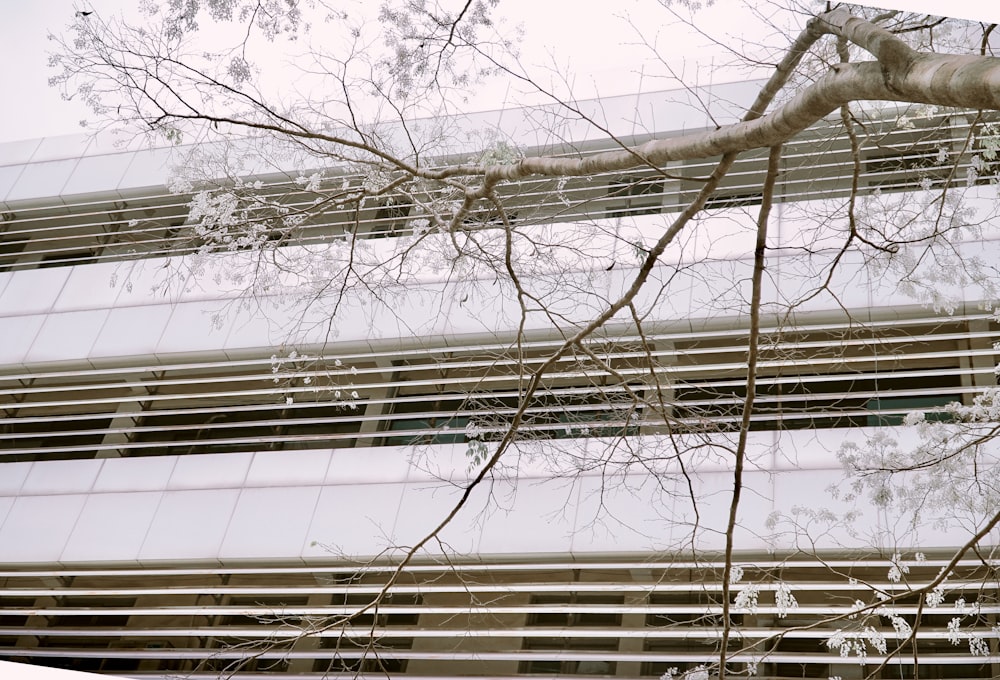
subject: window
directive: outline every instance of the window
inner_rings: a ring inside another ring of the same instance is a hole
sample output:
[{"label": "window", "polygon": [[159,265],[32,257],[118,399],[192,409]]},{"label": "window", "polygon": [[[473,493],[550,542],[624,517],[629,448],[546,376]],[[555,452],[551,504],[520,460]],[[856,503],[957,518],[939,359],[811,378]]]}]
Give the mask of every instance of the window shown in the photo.
[{"label": "window", "polygon": [[759,192],[744,192],[725,195],[714,194],[705,202],[704,209],[710,209],[735,208],[761,205],[763,201],[763,194]]},{"label": "window", "polygon": [[893,191],[918,189],[927,186],[939,186],[951,174],[953,161],[949,161],[948,149],[946,144],[921,143],[887,152],[881,150],[866,157],[864,171],[868,176],[868,185],[883,190]]},{"label": "window", "polygon": [[[524,637],[523,650],[538,652],[534,658],[522,661],[519,666],[519,672],[525,674],[612,675],[616,673],[616,662],[602,657],[601,652],[617,652],[619,643],[617,637],[599,637],[545,636],[533,637]],[[613,610],[624,603],[624,595],[611,593],[572,593],[537,595],[532,598],[532,604],[539,610],[529,614],[526,623],[527,627],[578,628],[618,628],[621,624],[621,612]],[[591,658],[577,659],[563,658],[567,652],[579,653]],[[545,652],[560,652],[547,658]]]},{"label": "window", "polygon": [[154,411],[143,412],[137,422],[141,428],[134,433],[133,443],[149,446],[134,446],[126,450],[131,455],[183,455],[195,453],[221,453],[263,449],[295,450],[349,446],[352,441],[335,435],[356,433],[360,426],[357,416],[364,405],[353,407],[338,404],[318,405],[304,402],[283,407],[263,405],[257,408],[227,409],[225,405],[208,408],[191,409],[187,412],[172,411],[162,415]]},{"label": "window", "polygon": [[462,408],[463,400],[454,396],[435,399],[429,396],[427,401],[416,401],[402,402],[395,405],[394,414],[405,414],[409,417],[388,420],[388,431],[406,434],[385,437],[383,445],[394,446],[401,446],[425,444],[441,444],[460,443],[466,441],[465,429],[469,421],[468,416],[459,416],[455,413]]},{"label": "window", "polygon": [[[422,602],[422,598],[419,594],[397,593],[389,593],[383,597],[380,605],[352,618],[350,626],[363,628],[397,626],[417,626],[419,619],[419,606]],[[333,595],[331,605],[362,608],[371,603],[375,595],[371,593],[347,593]],[[388,614],[382,609],[389,606],[396,607],[402,606],[413,607],[412,611]]]},{"label": "window", "polygon": [[[615,675],[617,662],[602,658],[601,652],[618,652],[618,638],[597,638],[546,637],[542,638],[525,638],[523,650],[537,651],[540,658],[521,661],[518,672],[524,674],[597,675]],[[576,653],[584,653],[594,658],[578,659],[548,659],[544,658],[547,651],[564,653],[568,651]]]},{"label": "window", "polygon": [[10,270],[16,262],[20,253],[23,251],[28,241],[24,239],[6,238],[8,239],[0,239],[0,272]]},{"label": "window", "polygon": [[[697,590],[693,591],[667,592],[652,593],[649,598],[649,604],[662,610],[646,615],[646,625],[652,627],[683,626],[699,626],[720,627],[722,623],[721,615],[708,612],[709,608],[720,604],[706,591]],[[730,621],[732,626],[743,625],[743,614],[730,614]]]},{"label": "window", "polygon": [[397,236],[403,233],[407,226],[408,218],[412,208],[412,204],[406,202],[405,198],[401,196],[390,196],[381,207],[377,209],[374,222],[369,237],[392,236]]},{"label": "window", "polygon": [[[95,450],[91,448],[102,444],[106,435],[104,429],[110,427],[112,418],[73,419],[71,414],[67,420],[65,411],[53,415],[62,415],[65,419],[48,421],[35,418],[26,422],[18,422],[17,418],[9,418],[0,427],[0,450],[25,449],[33,450],[33,453],[13,454],[4,455],[3,460],[9,462],[56,458],[64,460],[94,458]],[[24,410],[26,417],[45,415],[37,410]],[[48,449],[56,449],[57,452],[48,453]]]},{"label": "window", "polygon": [[[945,395],[929,395],[917,397],[878,398],[868,400],[865,408],[876,413],[868,416],[867,426],[891,426],[903,424],[904,419],[907,412],[929,409],[925,414],[925,420],[946,422],[951,420],[951,415],[938,409],[958,400],[955,396]],[[891,412],[883,414],[882,410],[887,411],[904,411],[902,412]]]},{"label": "window", "polygon": [[[780,677],[799,678],[829,678],[831,673],[829,664],[808,662],[787,662],[773,664],[775,675]],[[779,654],[828,655],[832,652],[823,639],[811,638],[781,638],[776,647],[775,652]]]},{"label": "window", "polygon": [[[623,594],[584,593],[567,593],[563,594],[543,595],[532,596],[532,604],[539,610],[528,615],[527,626],[588,627],[617,627],[621,625],[621,613],[617,611],[603,611],[624,603]],[[550,606],[552,610],[546,610],[545,606]]]},{"label": "window", "polygon": [[662,177],[630,178],[623,178],[610,182],[607,196],[614,200],[606,210],[608,217],[617,218],[660,213],[662,208],[662,200],[664,189],[664,182]]},{"label": "window", "polygon": [[[969,663],[956,664],[934,663],[935,657],[953,655],[963,648],[954,646],[947,639],[919,639],[917,646],[920,660],[919,667],[919,680],[943,680],[979,678],[994,678],[991,663],[972,657],[965,658]],[[897,678],[901,680],[911,680],[917,676],[912,664],[901,664],[883,669],[882,678]],[[912,659],[912,654],[905,654],[899,658],[905,658]],[[967,645],[963,645],[967,651]]]},{"label": "window", "polygon": [[78,250],[80,251],[61,252],[51,253],[43,257],[38,266],[40,268],[45,268],[85,264],[96,262],[96,253],[92,250]]},{"label": "window", "polygon": [[258,608],[266,607],[269,611],[259,614],[236,613],[224,615],[219,624],[229,626],[257,626],[288,622],[294,623],[299,617],[282,615],[281,610],[292,607],[305,607],[308,603],[308,598],[304,596],[282,596],[278,597],[230,597],[228,603],[230,607]]},{"label": "window", "polygon": [[[648,598],[653,611],[646,615],[646,626],[652,628],[666,628],[684,630],[685,634],[679,637],[648,637],[644,643],[644,651],[659,655],[682,654],[703,654],[704,661],[693,661],[688,663],[673,661],[647,661],[642,664],[640,673],[645,676],[652,675],[660,676],[670,668],[676,667],[682,672],[693,668],[718,656],[718,637],[716,632],[722,625],[722,616],[709,610],[719,602],[709,593],[699,590],[664,592],[652,593]],[[743,614],[730,614],[730,621],[733,626],[743,625]],[[738,649],[741,644],[737,636],[731,641],[732,649]],[[729,668],[735,674],[742,671],[734,665]]]},{"label": "window", "polygon": [[413,637],[383,637],[379,638],[335,636],[322,638],[321,648],[325,650],[336,650],[341,653],[331,659],[327,658],[317,659],[313,666],[314,672],[329,673],[349,673],[400,674],[405,672],[408,660],[395,655],[399,652],[411,649],[413,644]]},{"label": "window", "polygon": [[[384,648],[384,641],[379,641],[377,649],[370,650],[362,658],[342,656],[337,656],[331,659],[318,659],[314,662],[313,671],[318,673],[331,674],[343,673],[358,674],[400,674],[405,673],[408,659],[389,656]],[[338,638],[325,638],[323,646],[328,648],[333,646],[331,640],[339,643],[341,650],[351,649],[361,654],[364,647],[357,647],[355,641],[345,647],[344,643]],[[409,649],[398,644],[394,649]]]},{"label": "window", "polygon": [[18,628],[26,625],[29,617],[24,614],[12,614],[4,612],[7,609],[30,609],[35,607],[35,599],[22,597],[5,597],[2,601],[4,609],[0,609],[0,627],[5,628]]},{"label": "window", "polygon": [[[100,597],[77,597],[67,598],[63,607],[77,609],[89,609],[94,612],[90,614],[59,616],[57,610],[50,610],[49,621],[49,627],[71,627],[75,628],[96,627],[123,627],[127,625],[129,618],[129,613],[102,613],[102,609],[111,608],[117,610],[127,610],[135,606],[135,597],[117,596],[108,595]],[[100,646],[107,646],[107,640]]]},{"label": "window", "polygon": [[[595,387],[593,392],[564,394],[558,391],[536,394],[523,414],[517,435],[518,439],[565,439],[579,437],[614,437],[639,435],[639,408],[634,400],[619,390],[608,391]],[[469,410],[475,410],[474,422],[484,441],[499,441],[507,430],[513,413],[518,409],[519,397],[480,397],[468,404]],[[643,386],[631,386],[636,393],[641,393]]]}]

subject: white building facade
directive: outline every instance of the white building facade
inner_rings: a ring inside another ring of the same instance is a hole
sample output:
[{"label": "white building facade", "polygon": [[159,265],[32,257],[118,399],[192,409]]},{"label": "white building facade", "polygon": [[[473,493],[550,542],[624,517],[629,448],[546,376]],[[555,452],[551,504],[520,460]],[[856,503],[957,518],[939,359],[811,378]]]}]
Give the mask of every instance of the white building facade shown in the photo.
[{"label": "white building facade", "polygon": [[[485,278],[473,283],[435,272],[378,291],[382,305],[351,291],[333,328],[321,304],[245,298],[233,282],[187,265],[201,247],[189,218],[190,196],[166,190],[171,165],[183,161],[186,147],[123,151],[98,139],[46,139],[0,146],[0,651],[6,660],[139,677],[216,677],[227,668],[244,677],[593,675],[636,678],[688,671],[718,659],[723,617],[721,576],[733,481],[731,457],[745,395],[748,294],[764,155],[742,158],[701,218],[695,235],[668,253],[635,304],[645,315],[641,333],[626,314],[556,365],[528,409],[508,458],[397,575],[395,564],[447,517],[519,407],[525,371],[545,360],[569,329],[624,289],[636,272],[636,251],[693,195],[710,162],[679,164],[660,174],[637,170],[584,181],[526,183],[509,196],[509,216],[526,229],[581,229],[590,251],[607,249],[598,270],[561,272],[547,313],[520,317],[516,299]],[[920,523],[827,491],[843,474],[840,445],[886,431],[904,445],[918,434],[900,425],[905,413],[972,401],[995,385],[997,321],[975,281],[946,276],[907,296],[893,270],[873,267],[861,250],[837,250],[845,215],[827,211],[849,193],[850,144],[825,123],[793,140],[777,190],[765,288],[762,354],[735,542],[745,584],[758,584],[759,597],[730,611],[732,672],[763,677],[913,678],[913,643],[897,656],[870,646],[863,661],[829,645],[858,601],[932,580],[974,531]],[[946,602],[929,614],[918,599],[897,603],[898,615],[919,626],[920,678],[985,678],[1000,675],[995,628],[1000,604],[989,558],[970,553],[953,566]],[[873,111],[885,131],[863,149],[861,196],[898,214],[974,163],[960,151],[976,121],[964,112],[931,113],[911,126],[897,125],[899,112]],[[632,141],[708,127],[683,92],[659,93],[588,103]],[[384,201],[303,227],[279,252],[318,246],[349,231],[377,251],[412,235],[413,205]],[[953,248],[960,257],[1000,263],[994,187],[985,174],[963,186],[965,205],[981,227]],[[555,149],[532,141],[532,118],[524,111],[473,116],[462,125],[498,128],[524,148]],[[746,82],[703,92],[722,121],[754,93]],[[260,172],[261,181],[291,201],[306,200],[294,176]],[[567,137],[582,154],[608,147],[609,141],[582,129]],[[387,597],[344,625],[324,625],[371,603],[392,578]],[[890,648],[905,641],[886,616],[876,620]],[[235,249],[221,259],[256,262],[257,252]],[[967,632],[956,647],[948,624],[958,616]],[[986,655],[970,652],[972,638],[986,644]],[[905,559],[906,580],[888,576]]]}]

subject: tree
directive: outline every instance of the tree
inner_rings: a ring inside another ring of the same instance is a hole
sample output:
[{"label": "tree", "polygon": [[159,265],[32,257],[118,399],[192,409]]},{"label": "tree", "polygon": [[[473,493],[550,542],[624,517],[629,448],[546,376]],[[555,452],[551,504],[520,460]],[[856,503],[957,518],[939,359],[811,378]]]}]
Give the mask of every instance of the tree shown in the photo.
[{"label": "tree", "polygon": [[[723,533],[718,659],[710,671],[726,678],[735,611],[754,613],[762,583],[741,584],[739,515],[749,466],[760,465],[748,449],[752,429],[770,392],[758,385],[766,364],[782,360],[782,335],[818,296],[842,305],[835,280],[847,260],[858,257],[925,303],[948,311],[968,293],[948,290],[968,286],[986,306],[996,299],[996,267],[957,246],[967,233],[977,240],[992,229],[991,214],[973,213],[964,191],[989,187],[996,155],[995,111],[1000,110],[1000,60],[988,55],[993,27],[964,26],[923,16],[834,8],[819,12],[775,50],[768,77],[738,122],[638,143],[615,137],[591,108],[532,79],[511,55],[516,40],[495,23],[496,2],[470,0],[450,8],[419,2],[383,5],[375,25],[383,40],[345,11],[332,9],[327,17],[343,46],[337,51],[315,50],[305,71],[323,83],[329,98],[285,103],[270,96],[251,52],[307,34],[308,12],[297,2],[189,2],[153,6],[142,24],[80,14],[54,59],[57,85],[89,102],[101,124],[125,125],[158,141],[200,143],[176,178],[175,191],[191,195],[189,266],[198,274],[208,269],[245,290],[248,306],[274,299],[294,310],[298,323],[337,325],[358,296],[392,309],[394,293],[434,271],[450,282],[443,293],[464,301],[495,285],[518,309],[506,350],[514,359],[515,399],[483,405],[503,416],[466,425],[473,475],[455,505],[421,541],[402,552],[401,566],[420,555],[465,506],[472,492],[506,468],[516,476],[518,453],[554,426],[537,415],[544,398],[554,398],[564,415],[555,425],[572,429],[576,410],[596,407],[582,423],[615,442],[599,450],[554,446],[552,469],[567,475],[582,469],[644,470],[671,495],[691,489],[692,469],[718,458],[731,473]],[[995,468],[996,390],[986,390],[972,402],[945,407],[946,421],[909,416],[917,439],[903,446],[886,429],[865,442],[845,442],[841,453],[849,481],[837,491],[846,503],[862,497],[898,515],[945,512],[949,526],[964,525],[968,534],[939,575],[897,592],[871,587],[871,599],[828,621],[844,624],[828,644],[846,654],[914,654],[919,620],[896,614],[894,607],[917,596],[921,608],[942,602],[953,567],[969,553],[982,556],[988,578],[994,578],[989,543],[1000,517],[989,475]],[[678,401],[649,340],[684,265],[707,255],[693,240],[706,228],[705,211],[721,207],[743,210],[732,241],[750,266],[703,312],[741,315],[748,330],[739,383],[724,392],[733,406],[724,419]],[[469,144],[456,133],[454,114],[463,93],[502,78],[524,82],[552,100],[544,112],[598,129],[615,147],[594,152],[565,143],[546,156],[527,153],[491,130]],[[783,173],[796,162],[785,151],[803,133],[819,148],[829,134],[847,137],[843,192],[815,205],[817,227],[782,245],[768,229]],[[532,220],[518,191],[541,191],[585,217],[578,181],[621,172],[618,196],[626,198],[613,233],[603,218],[567,225],[551,218]],[[684,176],[683,204],[654,226],[633,223],[649,187],[678,179],[675,164],[711,158],[707,176]],[[597,406],[548,389],[566,362],[607,379]],[[862,160],[862,146],[878,143],[885,121],[922,130],[903,157]],[[851,520],[807,507],[773,519],[774,530],[792,532],[806,551],[819,525]],[[767,293],[769,272],[783,252],[795,249],[807,266],[801,290]],[[751,198],[725,192],[728,174],[740,158],[756,152],[763,186]],[[202,55],[193,41],[205,16],[232,25],[235,47]],[[865,189],[860,178],[880,161],[886,174],[910,172],[906,194]],[[531,330],[544,325],[557,340],[541,357],[521,349]],[[695,521],[672,546],[698,554],[700,497],[691,492]],[[305,204],[265,181],[269,167],[292,173]],[[976,654],[990,653],[982,634],[962,630],[965,614],[955,617],[954,635]],[[379,596],[350,616],[313,626],[303,634],[344,625],[375,608],[394,583],[391,578]],[[639,365],[616,360],[621,327],[629,327]],[[767,584],[780,610],[796,606],[788,586],[778,579]],[[899,582],[914,565],[895,554],[888,579]],[[631,447],[639,428],[661,436],[656,447]],[[931,132],[956,127],[965,135],[941,145]],[[368,233],[361,212],[374,210],[385,229]],[[304,234],[317,224],[327,229],[319,243],[303,243]],[[879,617],[892,623],[895,638],[877,630]],[[614,293],[603,277],[626,272]],[[967,54],[937,52],[942,43]],[[276,365],[300,367],[294,355]]]}]

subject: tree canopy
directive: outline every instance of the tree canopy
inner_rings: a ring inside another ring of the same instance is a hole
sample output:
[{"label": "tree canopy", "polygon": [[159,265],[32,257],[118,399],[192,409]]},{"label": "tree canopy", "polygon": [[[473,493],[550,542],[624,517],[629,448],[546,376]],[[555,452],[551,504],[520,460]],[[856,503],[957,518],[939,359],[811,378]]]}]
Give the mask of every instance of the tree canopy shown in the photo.
[{"label": "tree canopy", "polygon": [[[400,560],[411,561],[461,510],[475,487],[515,471],[540,395],[568,358],[607,375],[619,412],[639,413],[660,438],[656,447],[568,453],[576,467],[617,466],[683,485],[693,468],[716,459],[730,472],[721,577],[722,633],[715,673],[725,678],[733,609],[753,609],[757,591],[740,583],[738,522],[747,470],[765,467],[747,442],[778,390],[783,341],[817,304],[850,317],[860,310],[849,294],[857,277],[947,315],[971,301],[990,311],[997,300],[997,270],[987,243],[996,237],[996,161],[1000,104],[1000,59],[993,56],[994,26],[847,6],[773,6],[759,11],[772,33],[755,44],[717,46],[733,62],[745,60],[754,94],[736,115],[673,64],[661,63],[673,94],[690,111],[701,109],[707,124],[684,128],[636,115],[626,135],[598,103],[573,96],[569,73],[530,73],[518,59],[518,44],[540,38],[519,31],[497,0],[383,2],[376,16],[359,17],[354,5],[286,0],[171,0],[149,4],[136,22],[95,13],[78,16],[52,58],[55,85],[91,104],[97,129],[111,127],[159,144],[193,145],[171,188],[190,197],[188,268],[212,268],[255,300],[267,298],[335,330],[354,299],[392,309],[397,292],[434,280],[447,284],[434,293],[475,302],[499,296],[511,302],[507,342],[520,381],[512,411],[484,437],[469,436],[472,474],[457,504]],[[936,515],[964,532],[952,559],[978,553],[991,565],[990,541],[1000,517],[994,481],[997,390],[985,387],[963,402],[908,416],[905,440],[888,427],[840,446],[846,480],[835,489],[837,504],[867,503],[906,518]],[[726,419],[717,421],[681,406],[647,339],[670,314],[737,319],[748,330]],[[828,644],[848,655],[884,649],[887,641],[865,627],[867,618],[886,617],[898,631],[897,653],[917,627],[891,611],[893,603],[916,593],[929,603],[944,597],[950,568],[903,594],[874,592]],[[540,142],[529,146],[495,123],[480,124],[463,109],[467,96],[506,83],[534,91],[538,103],[520,112]],[[770,527],[796,535],[804,551],[816,526],[851,522],[850,514],[823,513],[819,506],[772,518]],[[596,346],[624,329],[634,337],[639,366],[627,366]],[[692,39],[707,40],[714,27],[699,23],[699,10],[664,3],[663,16],[687,23]],[[526,354],[520,344],[541,329],[557,340],[539,356]],[[796,233],[774,233],[774,211],[800,214]],[[696,552],[698,525],[671,543],[675,549]],[[625,440],[637,431],[627,415],[612,439]],[[697,264],[722,260],[739,263],[707,274]],[[268,71],[295,45],[298,63]],[[596,193],[616,200],[613,208],[593,208]],[[695,300],[691,276],[713,294]],[[644,195],[672,194],[651,211]],[[656,37],[636,31],[656,59]],[[968,636],[972,653],[985,654],[981,637]],[[873,173],[904,182],[894,185],[866,180]],[[294,69],[296,88],[274,85]],[[888,140],[891,133],[909,134],[904,148]],[[778,585],[778,596],[790,608],[796,600]],[[802,176],[802,190],[789,189],[792,176]],[[752,180],[733,179],[742,166]]]}]

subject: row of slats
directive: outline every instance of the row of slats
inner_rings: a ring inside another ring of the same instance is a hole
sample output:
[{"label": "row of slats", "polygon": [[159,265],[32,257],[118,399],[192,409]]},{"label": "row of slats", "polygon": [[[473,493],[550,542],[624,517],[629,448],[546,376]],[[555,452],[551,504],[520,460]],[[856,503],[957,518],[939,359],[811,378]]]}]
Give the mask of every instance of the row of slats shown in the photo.
[{"label": "row of slats", "polygon": [[[483,663],[481,674],[502,677],[550,673],[554,663],[562,675],[591,675],[582,662],[636,663],[609,672],[620,677],[659,676],[665,663],[687,668],[713,660],[720,636],[720,563],[621,561],[600,562],[476,563],[465,565],[414,564],[404,569],[376,614],[347,625],[322,626],[367,604],[394,571],[390,565],[345,565],[123,569],[9,570],[0,574],[0,657],[84,670],[162,673],[174,677],[222,667],[214,664],[247,661],[247,672],[268,670],[278,677],[322,677],[326,671],[375,670],[373,657],[392,664],[391,675],[448,677],[468,674],[467,661]],[[783,677],[785,664],[819,664],[827,675],[856,662],[828,649],[825,641],[837,630],[873,625],[883,633],[891,646],[902,641],[885,618],[847,619],[857,601],[877,603],[880,593],[899,596],[934,579],[946,562],[945,557],[907,562],[910,572],[901,584],[887,580],[888,559],[844,560],[832,555],[826,560],[743,559],[744,580],[760,586],[760,606],[752,612],[734,609],[732,663],[758,662],[760,677]],[[970,560],[959,562],[948,581],[944,604],[921,608],[912,597],[892,606],[897,613],[912,620],[921,611],[917,638],[923,668],[955,667],[952,677],[989,678],[1000,657],[975,657],[948,642],[948,621],[959,616],[968,635],[985,638],[995,651],[998,583],[991,575],[997,565]],[[781,616],[771,593],[785,583],[800,603]],[[981,605],[975,617],[956,602],[959,598]],[[889,662],[893,667],[910,663],[909,649]],[[301,640],[299,627],[309,625],[315,634]],[[879,663],[883,658],[870,649],[868,663]],[[258,646],[281,641],[285,646],[269,650]],[[266,670],[252,659],[278,663]]]},{"label": "row of slats", "polygon": [[[109,261],[192,252],[201,246],[188,221],[188,196],[144,192],[125,199],[71,201],[56,208],[26,206],[9,212],[0,226],[0,270],[66,265],[94,261]],[[560,188],[554,180],[532,180],[501,188],[510,219],[520,225],[540,224],[675,211],[694,196],[699,182],[664,179],[648,168],[569,181]],[[910,130],[869,121],[871,133],[862,150],[861,186],[867,190],[893,191],[919,188],[925,178],[938,185],[951,175],[954,185],[963,185],[976,145],[969,142],[971,116],[936,117]],[[776,193],[782,202],[844,196],[852,168],[848,137],[835,124],[823,123],[786,145],[784,167]],[[356,225],[353,205],[311,216],[303,226],[292,231],[282,243],[317,243],[349,231],[364,236],[389,236],[406,231],[418,211],[413,199],[401,193],[391,211],[372,198],[363,205]],[[711,205],[724,206],[756,201],[765,165],[762,154],[751,153],[737,162]],[[308,210],[318,196],[283,178],[267,181],[258,195],[293,210]],[[670,175],[697,178],[710,174],[712,162],[697,161],[666,169]],[[339,190],[345,179],[354,187],[362,184],[361,176],[338,176],[329,182]],[[950,150],[945,169],[935,165],[939,148]],[[485,222],[498,219],[483,208],[476,214]],[[417,196],[425,204],[435,196],[431,194]]]},{"label": "row of slats", "polygon": [[[523,378],[543,362],[554,345],[550,339],[521,342],[518,356],[501,345],[417,348],[394,353],[358,353],[337,357],[320,355],[155,365],[114,369],[84,369],[0,375],[0,453],[5,459],[79,457],[105,452],[129,455],[341,446],[459,442],[471,434],[489,439],[500,436],[519,407]],[[996,324],[985,315],[943,318],[919,316],[906,320],[893,319],[852,328],[831,324],[767,330],[769,342],[762,350],[753,422],[764,428],[839,427],[894,422],[909,409],[940,410],[949,401],[969,402],[994,381]],[[606,367],[581,353],[561,357],[526,407],[519,437],[609,436],[731,428],[738,420],[744,382],[746,330],[648,332],[645,346],[628,333],[590,345]]]}]

